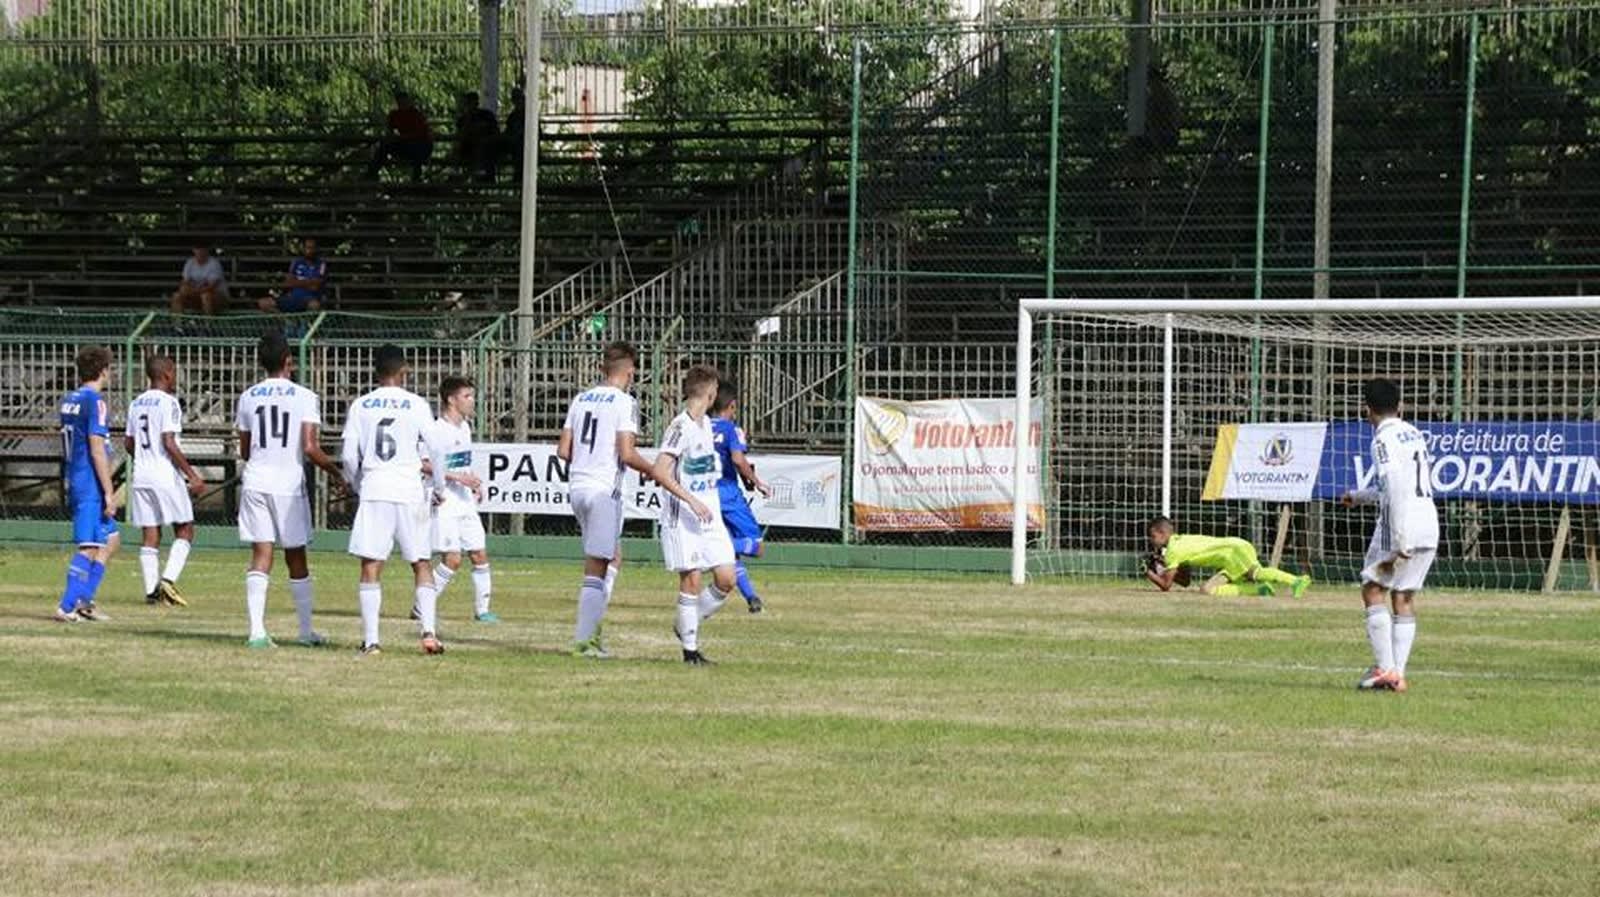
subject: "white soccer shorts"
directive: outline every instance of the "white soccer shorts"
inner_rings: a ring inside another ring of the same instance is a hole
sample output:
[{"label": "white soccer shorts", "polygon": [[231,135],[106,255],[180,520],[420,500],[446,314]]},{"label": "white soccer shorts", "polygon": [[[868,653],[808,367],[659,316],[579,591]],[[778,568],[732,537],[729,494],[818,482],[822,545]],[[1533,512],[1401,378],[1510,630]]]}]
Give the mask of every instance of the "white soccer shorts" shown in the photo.
[{"label": "white soccer shorts", "polygon": [[167,488],[137,487],[130,490],[129,520],[136,527],[157,527],[194,522],[194,515],[191,497],[184,488]]},{"label": "white soccer shorts", "polygon": [[432,546],[434,551],[444,554],[479,551],[486,549],[486,534],[480,517],[475,513],[453,512],[435,516],[432,523]]},{"label": "white soccer shorts", "polygon": [[571,492],[570,501],[581,532],[585,557],[612,560],[616,555],[624,518],[622,503],[619,494],[597,490],[579,489]]},{"label": "white soccer shorts", "polygon": [[349,538],[348,553],[369,560],[387,560],[397,545],[403,560],[411,564],[431,558],[431,510],[427,502],[403,503],[372,500],[363,500],[359,504]]},{"label": "white soccer shorts", "polygon": [[710,569],[735,565],[735,552],[730,538],[720,519],[703,526],[688,508],[683,508],[676,523],[663,519],[660,530],[661,546],[665,565],[670,571],[681,572]]},{"label": "white soccer shorts", "polygon": [[311,514],[308,499],[303,492],[296,495],[278,495],[245,490],[241,494],[238,520],[240,541],[248,543],[274,543],[285,549],[302,548],[308,544],[311,536]]},{"label": "white soccer shorts", "polygon": [[1390,591],[1411,592],[1420,591],[1435,560],[1436,548],[1416,549],[1411,557],[1396,559],[1387,574],[1380,573],[1377,568],[1379,563],[1387,558],[1392,553],[1381,545],[1380,534],[1375,534],[1369,546],[1361,576],[1362,583],[1375,583]]}]

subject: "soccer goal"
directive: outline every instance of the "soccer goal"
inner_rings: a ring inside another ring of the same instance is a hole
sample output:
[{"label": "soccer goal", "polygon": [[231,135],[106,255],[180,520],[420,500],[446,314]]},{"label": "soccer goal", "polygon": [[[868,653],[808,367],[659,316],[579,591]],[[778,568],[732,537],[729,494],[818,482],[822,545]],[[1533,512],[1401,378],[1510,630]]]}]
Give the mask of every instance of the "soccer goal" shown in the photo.
[{"label": "soccer goal", "polygon": [[[1340,506],[1342,492],[1372,484],[1361,392],[1369,378],[1394,379],[1402,389],[1402,413],[1427,436],[1429,473],[1441,519],[1442,541],[1431,581],[1438,586],[1513,589],[1600,588],[1600,297],[1272,300],[1040,299],[1020,302],[1016,367],[1017,433],[1029,432],[1030,405],[1037,397],[1043,409],[1040,444],[1016,442],[1012,580],[1049,575],[1132,576],[1151,515],[1173,516],[1182,530],[1251,538],[1261,555],[1328,581],[1354,581],[1373,526],[1373,510]],[[1031,476],[1042,476],[1045,527],[1029,529],[1023,499]]]}]

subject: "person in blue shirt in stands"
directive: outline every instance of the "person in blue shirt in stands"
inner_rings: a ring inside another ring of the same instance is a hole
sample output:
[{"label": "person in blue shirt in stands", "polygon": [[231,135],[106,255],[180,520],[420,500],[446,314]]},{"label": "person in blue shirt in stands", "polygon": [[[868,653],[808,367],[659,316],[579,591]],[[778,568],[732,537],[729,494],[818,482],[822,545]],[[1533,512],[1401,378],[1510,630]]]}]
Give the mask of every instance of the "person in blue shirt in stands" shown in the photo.
[{"label": "person in blue shirt in stands", "polygon": [[737,424],[737,388],[730,382],[725,380],[720,383],[712,408],[712,425],[714,444],[719,457],[721,476],[718,484],[722,516],[736,554],[736,583],[747,604],[750,613],[761,613],[763,603],[750,579],[742,557],[761,557],[764,549],[763,529],[755,518],[741,486],[752,489],[769,498],[772,491],[757,475],[746,455],[748,447],[744,432]]},{"label": "person in blue shirt in stands", "polygon": [[263,312],[288,314],[321,311],[328,281],[328,267],[326,262],[319,257],[317,242],[314,238],[305,238],[302,245],[302,254],[292,260],[283,281],[283,291],[263,297],[257,304]]},{"label": "person in blue shirt in stands", "polygon": [[72,513],[73,538],[77,548],[68,565],[65,587],[54,618],[62,623],[99,622],[108,618],[96,609],[95,594],[120,540],[115,519],[119,504],[113,488],[109,452],[108,406],[103,394],[108,387],[113,358],[109,348],[94,346],[81,349],[75,359],[80,387],[64,396],[59,409],[63,451],[63,475],[66,498]]}]

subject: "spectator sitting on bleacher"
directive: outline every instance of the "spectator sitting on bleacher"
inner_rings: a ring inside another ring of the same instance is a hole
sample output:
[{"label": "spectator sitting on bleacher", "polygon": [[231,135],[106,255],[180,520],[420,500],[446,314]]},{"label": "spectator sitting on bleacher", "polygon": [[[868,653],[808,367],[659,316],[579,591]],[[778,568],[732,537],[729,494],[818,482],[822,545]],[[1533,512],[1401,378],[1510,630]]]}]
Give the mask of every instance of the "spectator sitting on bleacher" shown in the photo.
[{"label": "spectator sitting on bleacher", "polygon": [[502,140],[506,155],[512,162],[517,183],[521,184],[523,169],[523,157],[526,117],[525,94],[521,88],[513,88],[512,93],[512,105],[507,115],[502,133]]},{"label": "spectator sitting on bleacher", "polygon": [[328,276],[327,265],[317,254],[317,242],[313,237],[303,240],[302,255],[292,260],[283,282],[283,291],[263,297],[257,304],[263,312],[288,314],[318,311],[322,310]]},{"label": "spectator sitting on bleacher", "polygon": [[411,165],[413,182],[421,180],[423,167],[431,158],[434,148],[434,140],[429,121],[423,112],[416,107],[411,95],[398,90],[395,94],[395,108],[388,113],[387,122],[388,135],[381,142],[368,169],[369,176],[376,177],[381,169],[392,159],[398,158]]},{"label": "spectator sitting on bleacher", "polygon": [[455,138],[457,162],[474,175],[486,181],[493,182],[496,175],[497,159],[500,149],[499,126],[494,114],[481,107],[479,93],[467,92],[460,95]]},{"label": "spectator sitting on bleacher", "polygon": [[219,261],[211,256],[207,246],[195,246],[192,251],[192,257],[184,263],[179,286],[171,299],[171,312],[180,314],[197,309],[207,315],[213,315],[222,310],[228,295],[223,269]]}]

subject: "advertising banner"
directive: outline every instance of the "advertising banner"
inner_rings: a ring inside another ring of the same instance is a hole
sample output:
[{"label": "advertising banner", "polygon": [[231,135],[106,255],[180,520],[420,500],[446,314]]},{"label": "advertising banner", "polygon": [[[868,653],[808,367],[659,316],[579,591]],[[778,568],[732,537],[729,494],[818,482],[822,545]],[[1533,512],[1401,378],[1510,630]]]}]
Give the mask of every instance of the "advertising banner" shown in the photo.
[{"label": "advertising banner", "polygon": [[1220,426],[1211,465],[1202,494],[1202,500],[1260,500],[1278,502],[1305,502],[1312,499],[1322,460],[1328,425],[1324,423],[1282,423],[1278,424],[1225,424]]}]

